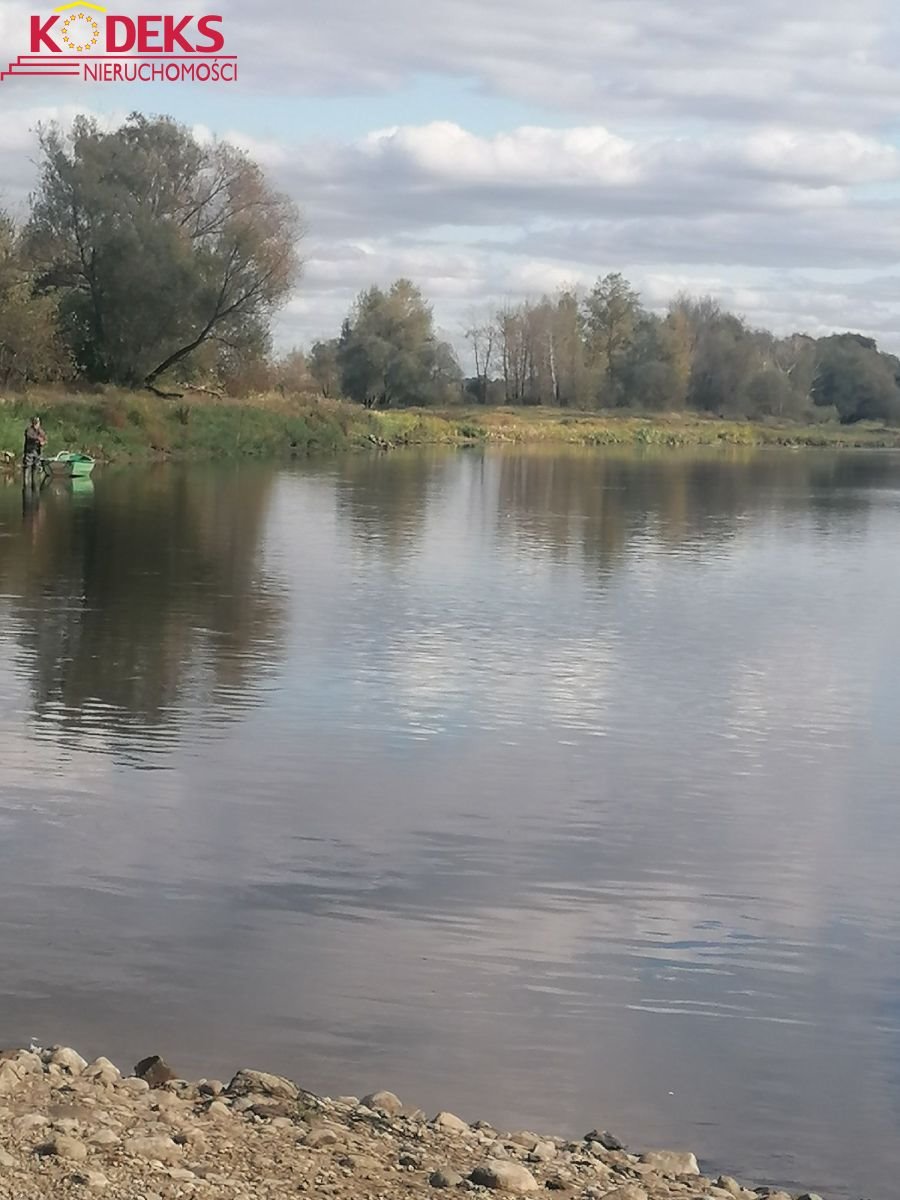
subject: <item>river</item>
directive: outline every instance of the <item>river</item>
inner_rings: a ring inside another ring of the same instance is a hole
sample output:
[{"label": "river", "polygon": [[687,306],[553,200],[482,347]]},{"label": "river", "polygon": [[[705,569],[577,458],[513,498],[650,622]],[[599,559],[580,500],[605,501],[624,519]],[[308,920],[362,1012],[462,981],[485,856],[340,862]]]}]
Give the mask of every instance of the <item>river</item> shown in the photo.
[{"label": "river", "polygon": [[900,456],[889,452],[632,452],[542,450],[401,452],[318,461],[288,469],[262,465],[98,471],[93,487],[54,484],[37,498],[0,484],[0,1043],[59,1042],[130,1065],[159,1052],[185,1075],[225,1074],[242,1065],[278,1071],[329,1095],[389,1087],[426,1108],[572,1136],[607,1126],[633,1146],[694,1148],[707,1169],[840,1197],[893,1196],[900,1167],[900,735]]}]

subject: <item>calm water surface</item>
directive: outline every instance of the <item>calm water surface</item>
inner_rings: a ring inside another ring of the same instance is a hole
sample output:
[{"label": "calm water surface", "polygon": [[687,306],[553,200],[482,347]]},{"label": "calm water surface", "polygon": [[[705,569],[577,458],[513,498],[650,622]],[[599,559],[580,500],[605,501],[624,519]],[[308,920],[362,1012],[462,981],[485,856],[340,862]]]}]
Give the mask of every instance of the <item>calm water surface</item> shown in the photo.
[{"label": "calm water surface", "polygon": [[461,452],[361,457],[284,471],[256,468],[104,472],[91,491],[51,490],[24,510],[18,486],[0,486],[0,1042],[61,1041],[129,1064],[161,1051],[185,1074],[222,1074],[246,1064],[290,1073],[311,1089],[333,1094],[387,1085],[423,1107],[572,1134],[607,1125],[636,1146],[694,1147],[708,1168],[848,1197],[894,1197],[900,1165],[900,737],[900,457],[886,453],[745,453],[719,456]]}]

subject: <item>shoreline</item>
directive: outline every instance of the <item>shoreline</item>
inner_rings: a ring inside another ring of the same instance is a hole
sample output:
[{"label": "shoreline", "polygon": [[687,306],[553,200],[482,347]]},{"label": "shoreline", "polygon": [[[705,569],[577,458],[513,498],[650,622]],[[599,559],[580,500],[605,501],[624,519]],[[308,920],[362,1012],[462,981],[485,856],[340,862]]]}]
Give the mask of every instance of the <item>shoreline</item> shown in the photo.
[{"label": "shoreline", "polygon": [[200,1200],[275,1200],[302,1195],[348,1200],[413,1200],[463,1194],[480,1198],[553,1194],[564,1200],[709,1200],[822,1200],[817,1195],[743,1186],[730,1176],[704,1177],[693,1153],[673,1150],[632,1153],[611,1133],[593,1129],[579,1141],[525,1131],[499,1131],[481,1120],[470,1124],[446,1111],[430,1117],[385,1090],[362,1097],[320,1098],[282,1077],[243,1068],[227,1083],[209,1079],[183,1081],[158,1057],[143,1059],[129,1076],[103,1057],[89,1064],[71,1048],[0,1051],[0,1197],[4,1200],[51,1200],[55,1197],[103,1195],[108,1200],[166,1200],[188,1196]]},{"label": "shoreline", "polygon": [[412,409],[377,411],[338,401],[266,396],[244,401],[202,399],[166,400],[140,393],[113,393],[99,396],[42,394],[0,401],[0,471],[11,472],[20,466],[22,430],[35,410],[42,416],[53,450],[81,450],[103,463],[142,463],[258,459],[280,461],[351,450],[388,450],[408,446],[540,446],[666,448],[900,448],[900,429],[871,423],[803,425],[725,420],[693,413],[640,415],[627,412],[576,412],[563,409],[509,408]]}]

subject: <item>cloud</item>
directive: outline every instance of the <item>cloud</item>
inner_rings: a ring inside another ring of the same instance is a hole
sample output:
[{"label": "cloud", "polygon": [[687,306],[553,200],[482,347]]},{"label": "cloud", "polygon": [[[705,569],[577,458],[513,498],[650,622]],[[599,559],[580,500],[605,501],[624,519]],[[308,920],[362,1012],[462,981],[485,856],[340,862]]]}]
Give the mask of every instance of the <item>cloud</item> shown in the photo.
[{"label": "cloud", "polygon": [[486,96],[501,96],[572,112],[646,118],[698,117],[708,122],[795,120],[825,128],[846,119],[847,105],[867,124],[884,121],[900,111],[900,79],[890,33],[892,19],[881,0],[799,0],[787,8],[776,0],[760,0],[751,9],[739,0],[699,6],[680,0],[650,0],[637,6],[627,0],[562,0],[551,6],[536,0],[481,5],[472,0],[383,0],[374,19],[371,8],[358,0],[338,0],[324,17],[301,24],[295,7],[281,0],[251,12],[233,0],[222,0],[231,44],[242,54],[244,79],[263,87],[276,77],[287,91],[319,95],[360,94],[397,89],[425,72],[469,81]]},{"label": "cloud", "polygon": [[[333,334],[359,289],[404,275],[411,277],[434,303],[438,324],[456,340],[473,308],[572,285],[585,287],[606,270],[621,270],[642,289],[647,304],[662,308],[677,291],[711,292],[755,322],[783,332],[800,327],[816,334],[852,326],[900,350],[900,305],[875,282],[900,260],[900,219],[896,212],[900,152],[889,138],[849,127],[829,129],[782,123],[746,127],[661,130],[637,125],[576,124],[561,127],[529,124],[482,134],[451,120],[376,128],[355,138],[280,139],[252,125],[221,130],[199,123],[192,127],[201,141],[222,135],[254,156],[303,208],[309,231],[303,250],[307,265],[302,287],[280,319],[278,337],[284,345]],[[5,201],[21,208],[34,179],[34,127],[43,120],[70,121],[76,107],[45,105],[11,111],[0,135],[0,164],[7,187]]]},{"label": "cloud", "polygon": [[[289,148],[274,169],[279,180],[306,208],[311,232],[306,283],[283,326],[286,337],[301,336],[307,321],[317,321],[316,334],[333,329],[360,287],[408,274],[434,299],[439,320],[458,329],[467,311],[480,302],[551,291],[564,284],[587,285],[601,272],[621,269],[644,288],[647,303],[662,307],[678,290],[710,291],[757,322],[785,331],[798,326],[819,333],[842,327],[863,327],[896,345],[900,314],[889,297],[874,298],[852,280],[861,269],[875,275],[900,258],[900,224],[894,201],[900,158],[893,143],[853,131],[765,126],[735,134],[625,136],[601,126],[523,127],[481,136],[450,121],[376,130],[352,142],[316,140]],[[807,273],[827,271],[828,288]]]},{"label": "cloud", "polygon": [[738,140],[721,137],[627,139],[599,126],[558,129],[529,126],[481,137],[449,121],[375,131],[352,143],[311,142],[275,153],[270,147],[265,153],[284,183],[308,209],[314,227],[323,237],[352,231],[363,237],[445,225],[505,227],[535,220],[625,220],[643,216],[666,222],[718,219],[733,214],[775,214],[786,222],[850,207],[852,190],[865,183],[893,183],[900,178],[900,154],[892,144],[846,131],[820,132],[780,127],[760,129]]}]

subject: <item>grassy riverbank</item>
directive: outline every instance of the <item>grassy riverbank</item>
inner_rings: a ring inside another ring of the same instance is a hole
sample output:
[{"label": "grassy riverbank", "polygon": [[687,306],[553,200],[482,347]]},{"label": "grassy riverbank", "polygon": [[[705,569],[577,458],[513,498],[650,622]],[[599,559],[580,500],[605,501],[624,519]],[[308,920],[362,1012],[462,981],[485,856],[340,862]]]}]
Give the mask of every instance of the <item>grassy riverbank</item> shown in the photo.
[{"label": "grassy riverbank", "polygon": [[442,411],[416,410],[369,412],[355,405],[264,397],[239,402],[205,397],[188,400],[166,400],[144,393],[109,393],[101,395],[39,395],[0,401],[0,450],[18,456],[28,416],[35,411],[41,413],[50,438],[50,453],[60,449],[83,450],[104,461],[230,458],[249,456],[286,457],[380,445],[384,448],[412,444],[531,443],[583,445],[711,446],[720,444],[748,446],[900,447],[900,430],[878,425],[799,425],[729,421],[692,414],[638,416],[535,408],[511,409],[462,408]]}]

